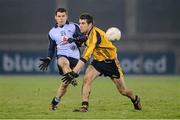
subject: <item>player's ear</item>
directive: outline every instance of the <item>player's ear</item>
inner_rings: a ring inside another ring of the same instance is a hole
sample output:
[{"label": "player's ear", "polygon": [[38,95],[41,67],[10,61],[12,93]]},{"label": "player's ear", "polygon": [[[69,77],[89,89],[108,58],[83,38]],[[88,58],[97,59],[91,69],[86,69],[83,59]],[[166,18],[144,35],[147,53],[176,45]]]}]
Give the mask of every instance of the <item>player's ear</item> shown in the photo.
[{"label": "player's ear", "polygon": [[93,26],[93,23],[89,23],[88,26],[91,27]]}]

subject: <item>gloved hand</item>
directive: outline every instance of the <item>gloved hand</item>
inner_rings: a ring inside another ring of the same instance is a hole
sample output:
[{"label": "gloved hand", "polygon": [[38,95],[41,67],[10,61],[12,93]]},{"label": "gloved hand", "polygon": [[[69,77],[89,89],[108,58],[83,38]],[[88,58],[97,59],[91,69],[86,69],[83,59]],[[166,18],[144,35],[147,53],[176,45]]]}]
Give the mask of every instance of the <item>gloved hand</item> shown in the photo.
[{"label": "gloved hand", "polygon": [[49,59],[51,58],[46,57],[48,58],[42,58],[40,59],[41,63],[39,66],[39,69],[43,71],[46,71],[47,70],[51,60]]},{"label": "gloved hand", "polygon": [[80,47],[85,41],[86,43],[87,37],[86,35],[82,35],[82,36],[77,37],[75,43]]},{"label": "gloved hand", "polygon": [[75,42],[78,47],[79,45],[79,48],[82,44],[83,43],[87,40],[87,36],[86,35],[82,35],[74,38],[68,38],[68,42],[70,43]]},{"label": "gloved hand", "polygon": [[64,82],[66,83],[64,84],[69,84],[70,83],[75,86],[77,85],[77,81],[73,78],[77,78],[79,75],[73,71],[72,71],[70,72],[69,72],[63,75],[64,76],[61,80]]},{"label": "gloved hand", "polygon": [[71,83],[73,86],[77,86],[78,84],[76,79],[72,79]]}]

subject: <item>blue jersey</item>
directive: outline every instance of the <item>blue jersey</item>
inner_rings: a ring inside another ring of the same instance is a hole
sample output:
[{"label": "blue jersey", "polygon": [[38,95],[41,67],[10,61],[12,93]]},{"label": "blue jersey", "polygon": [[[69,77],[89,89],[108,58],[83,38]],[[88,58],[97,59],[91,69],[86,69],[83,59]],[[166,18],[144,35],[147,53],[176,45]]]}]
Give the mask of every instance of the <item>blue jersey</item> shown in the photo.
[{"label": "blue jersey", "polygon": [[59,55],[65,55],[65,56],[74,58],[79,59],[80,57],[80,53],[79,49],[76,44],[75,42],[64,44],[63,43],[63,37],[66,36],[69,38],[73,38],[79,36],[79,34],[81,34],[79,27],[77,24],[70,22],[66,22],[66,24],[60,27],[59,28],[56,24],[49,32],[49,42],[50,42],[49,46],[48,57],[52,58],[54,55],[55,50],[56,50],[56,54]]}]

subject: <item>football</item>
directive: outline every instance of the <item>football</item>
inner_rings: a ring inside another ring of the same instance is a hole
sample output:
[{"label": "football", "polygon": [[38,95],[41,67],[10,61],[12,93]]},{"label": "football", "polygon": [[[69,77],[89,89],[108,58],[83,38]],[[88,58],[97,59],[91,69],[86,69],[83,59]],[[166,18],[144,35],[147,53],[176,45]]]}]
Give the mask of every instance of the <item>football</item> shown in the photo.
[{"label": "football", "polygon": [[111,41],[120,40],[121,36],[121,32],[119,28],[115,27],[111,27],[107,29],[106,33],[106,37]]}]

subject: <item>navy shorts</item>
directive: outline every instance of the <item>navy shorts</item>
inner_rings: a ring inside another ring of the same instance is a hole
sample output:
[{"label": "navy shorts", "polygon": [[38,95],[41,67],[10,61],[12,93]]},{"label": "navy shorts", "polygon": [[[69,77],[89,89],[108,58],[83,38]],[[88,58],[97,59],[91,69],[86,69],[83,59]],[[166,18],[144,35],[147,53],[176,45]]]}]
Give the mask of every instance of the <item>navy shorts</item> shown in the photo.
[{"label": "navy shorts", "polygon": [[107,60],[101,61],[93,60],[91,64],[97,71],[101,73],[100,75],[109,76],[111,79],[116,78],[121,78],[119,77],[123,76],[123,74],[121,70],[120,66],[118,66],[115,60]]},{"label": "navy shorts", "polygon": [[[67,58],[70,64],[70,68],[72,69],[77,65],[78,61],[78,59],[72,57],[68,57],[63,55],[59,55],[58,54],[57,59],[61,57],[63,57]],[[62,75],[64,74],[62,68],[57,64],[59,70],[59,74]]]}]

